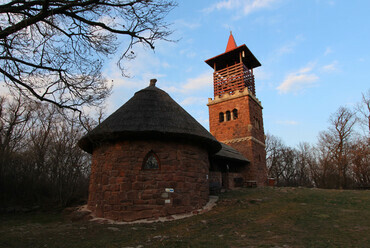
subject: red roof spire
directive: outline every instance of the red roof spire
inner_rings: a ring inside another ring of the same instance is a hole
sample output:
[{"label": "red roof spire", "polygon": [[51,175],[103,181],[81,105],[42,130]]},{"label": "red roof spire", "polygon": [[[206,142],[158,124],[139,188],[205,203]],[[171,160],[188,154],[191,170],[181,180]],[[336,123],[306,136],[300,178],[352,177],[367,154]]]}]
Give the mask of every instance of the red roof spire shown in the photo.
[{"label": "red roof spire", "polygon": [[225,52],[227,52],[236,48],[237,46],[231,31],[230,30],[230,34],[227,45]]}]

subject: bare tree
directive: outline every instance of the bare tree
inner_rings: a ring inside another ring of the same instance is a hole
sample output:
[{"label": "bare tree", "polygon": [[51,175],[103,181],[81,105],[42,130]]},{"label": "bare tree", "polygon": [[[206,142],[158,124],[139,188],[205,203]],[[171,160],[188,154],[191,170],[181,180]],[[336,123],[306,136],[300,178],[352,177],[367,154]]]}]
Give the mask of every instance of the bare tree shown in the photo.
[{"label": "bare tree", "polygon": [[55,104],[59,107],[80,111],[82,105],[97,106],[110,94],[110,87],[102,76],[101,71],[103,60],[107,55],[114,54],[119,46],[118,37],[122,36],[128,38],[123,53],[118,62],[119,67],[123,70],[123,60],[134,58],[133,46],[139,42],[153,49],[155,40],[166,40],[171,33],[168,29],[168,24],[163,20],[169,11],[173,9],[176,4],[173,0],[44,0],[34,1],[4,0],[0,6],[0,72],[6,84],[26,96]]},{"label": "bare tree", "polygon": [[351,151],[351,159],[353,175],[356,186],[369,189],[370,187],[370,141],[367,137],[363,137],[365,138],[359,139],[353,145]]},{"label": "bare tree", "polygon": [[340,107],[330,118],[330,122],[331,126],[329,127],[328,131],[321,132],[319,138],[319,147],[321,147],[323,158],[322,163],[324,163],[326,167],[331,164],[335,166],[337,171],[338,179],[338,187],[345,188],[347,187],[347,175],[349,167],[350,162],[349,155],[354,129],[355,124],[357,119],[354,112],[349,109],[344,107]]},{"label": "bare tree", "polygon": [[22,98],[18,96],[11,101],[8,100],[4,97],[0,97],[0,156],[4,158],[8,157],[9,154],[22,148],[20,144],[26,133],[29,128],[28,124],[31,117],[32,106],[26,103]]},{"label": "bare tree", "polygon": [[283,171],[281,167],[282,161],[282,156],[281,152],[282,150],[285,146],[281,138],[275,136],[271,134],[267,133],[265,142],[266,146],[266,159],[268,172],[268,176],[276,179],[277,185],[280,185],[280,182]]},{"label": "bare tree", "polygon": [[0,205],[0,209],[9,204],[39,204],[45,202],[52,202],[64,206],[87,195],[90,160],[89,155],[77,147],[77,141],[82,137],[84,130],[76,114],[66,119],[55,105],[29,101],[24,103],[25,99],[16,99],[8,100],[0,97]]},{"label": "bare tree", "polygon": [[315,154],[314,154],[312,146],[308,143],[307,142],[303,142],[298,145],[297,152],[297,161],[296,165],[297,175],[297,184],[301,186],[306,186],[311,187],[315,185],[314,176],[314,171],[310,169],[316,167]]},{"label": "bare tree", "polygon": [[362,94],[362,98],[360,103],[357,105],[356,110],[359,116],[359,120],[362,125],[367,129],[369,138],[370,138],[370,88],[367,92]]}]

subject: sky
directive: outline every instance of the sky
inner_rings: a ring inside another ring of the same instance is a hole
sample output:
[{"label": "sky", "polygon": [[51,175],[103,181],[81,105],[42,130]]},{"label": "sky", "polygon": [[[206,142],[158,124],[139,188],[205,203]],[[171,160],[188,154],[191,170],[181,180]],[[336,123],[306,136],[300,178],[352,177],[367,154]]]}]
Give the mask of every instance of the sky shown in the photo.
[{"label": "sky", "polygon": [[162,41],[156,43],[155,51],[139,46],[135,48],[137,59],[126,62],[126,71],[131,78],[122,77],[113,59],[107,64],[104,70],[106,77],[114,82],[113,93],[107,102],[107,114],[111,113],[132,97],[135,92],[147,86],[151,78],[158,79],[157,86],[165,91],[209,131],[209,126],[207,101],[213,97],[212,70],[204,61],[224,52],[231,30],[238,46],[245,44],[263,65],[254,70],[257,98],[262,102],[265,133],[269,133],[280,137],[287,145],[295,146],[302,142],[316,143],[319,132],[327,129],[329,125],[329,117],[341,106],[354,107],[361,99],[361,94],[370,89],[370,14],[370,1],[364,0],[345,1],[341,0],[216,0],[179,1],[179,6],[168,15],[166,20],[172,24],[173,34],[171,38],[179,41],[171,43]]},{"label": "sky", "polygon": [[[256,96],[262,103],[265,132],[278,136],[288,145],[295,146],[302,142],[316,143],[319,132],[327,129],[329,125],[329,117],[341,106],[354,107],[361,99],[361,94],[370,89],[370,14],[370,1],[366,0],[245,0],[178,0],[178,6],[165,18],[174,32],[169,38],[178,42],[156,41],[154,51],[139,44],[133,48],[137,56],[135,60],[125,62],[126,73],[131,77],[123,77],[116,64],[121,51],[107,60],[103,70],[104,76],[113,83],[113,94],[107,99],[105,115],[108,116],[132,97],[136,91],[148,86],[151,78],[158,79],[157,86],[165,91],[208,130],[209,126],[207,101],[213,97],[213,70],[204,61],[224,52],[231,30],[238,46],[244,43],[260,62],[262,66],[254,69],[256,90]],[[123,39],[122,47],[126,46]]]}]

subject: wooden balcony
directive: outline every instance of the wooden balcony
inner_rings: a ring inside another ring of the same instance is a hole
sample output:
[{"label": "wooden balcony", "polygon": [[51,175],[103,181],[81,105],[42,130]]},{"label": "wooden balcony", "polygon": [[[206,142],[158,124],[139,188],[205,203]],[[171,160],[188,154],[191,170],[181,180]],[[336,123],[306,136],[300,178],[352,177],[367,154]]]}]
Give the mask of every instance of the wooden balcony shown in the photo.
[{"label": "wooden balcony", "polygon": [[244,90],[246,87],[255,96],[255,89],[254,76],[246,66],[242,63],[239,63],[228,67],[221,70],[215,71],[213,75],[214,79],[214,96],[221,96],[226,93],[233,94],[238,90]]}]

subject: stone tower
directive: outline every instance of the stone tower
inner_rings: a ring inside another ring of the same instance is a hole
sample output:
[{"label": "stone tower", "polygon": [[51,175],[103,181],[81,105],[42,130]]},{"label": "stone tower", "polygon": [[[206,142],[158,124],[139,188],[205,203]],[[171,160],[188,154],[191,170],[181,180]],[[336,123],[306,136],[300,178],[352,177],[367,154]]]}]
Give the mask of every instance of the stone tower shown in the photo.
[{"label": "stone tower", "polygon": [[214,91],[214,99],[208,98],[210,132],[214,135],[218,141],[222,142],[231,146],[243,154],[251,163],[241,172],[245,182],[252,183],[256,182],[260,186],[265,185],[267,180],[265,141],[261,102],[256,98],[255,82],[253,73],[253,69],[261,65],[245,44],[237,47],[237,45],[231,32],[225,52],[219,55],[204,61],[214,69],[213,77]]}]

